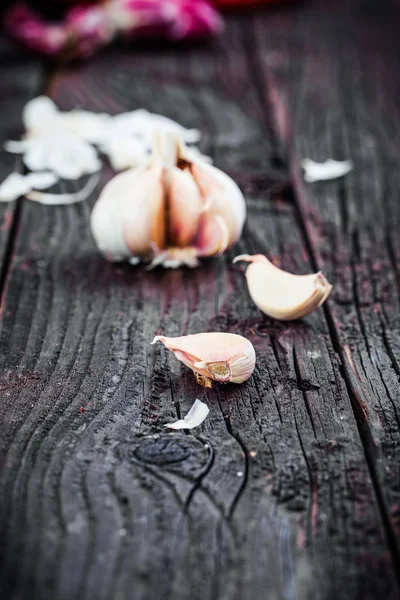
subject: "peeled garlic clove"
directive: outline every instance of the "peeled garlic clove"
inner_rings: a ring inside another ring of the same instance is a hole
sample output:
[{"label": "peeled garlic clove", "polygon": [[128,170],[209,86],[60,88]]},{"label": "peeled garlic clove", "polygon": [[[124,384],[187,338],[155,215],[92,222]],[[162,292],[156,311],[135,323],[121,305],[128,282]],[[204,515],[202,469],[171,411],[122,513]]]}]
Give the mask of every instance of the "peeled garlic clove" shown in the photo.
[{"label": "peeled garlic clove", "polygon": [[234,258],[234,263],[242,260],[250,263],[246,271],[246,278],[250,295],[252,299],[259,309],[267,315],[280,320],[294,320],[308,315],[325,301],[331,291],[332,287],[321,272],[308,275],[295,275],[284,271],[275,266],[263,255],[241,255]]},{"label": "peeled garlic clove", "polygon": [[206,387],[210,387],[211,380],[224,383],[230,382],[235,383],[241,383],[249,379],[255,369],[255,352],[251,342],[242,336],[234,334],[217,332],[201,333],[173,338],[162,336],[156,336],[151,344],[161,341],[169,350],[174,352],[175,356],[187,366],[194,371],[197,382]]}]

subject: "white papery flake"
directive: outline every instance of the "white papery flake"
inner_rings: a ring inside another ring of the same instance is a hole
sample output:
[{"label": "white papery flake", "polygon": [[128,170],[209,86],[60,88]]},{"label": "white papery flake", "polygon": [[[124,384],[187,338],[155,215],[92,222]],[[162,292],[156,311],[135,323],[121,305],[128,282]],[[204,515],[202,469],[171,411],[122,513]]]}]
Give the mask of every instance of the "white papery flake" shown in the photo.
[{"label": "white papery flake", "polygon": [[150,154],[139,141],[132,137],[112,137],[109,139],[102,143],[100,147],[101,151],[108,156],[108,158],[112,167],[115,171],[119,171],[134,167],[137,167],[145,163],[149,158]]},{"label": "white papery flake", "polygon": [[165,427],[177,430],[182,429],[191,429],[196,427],[203,423],[210,411],[207,405],[198,399],[197,398],[195,402],[187,414],[184,418],[175,422],[166,424]]},{"label": "white papery flake", "polygon": [[[101,170],[102,162],[99,153],[106,155],[114,171],[120,171],[145,164],[149,159],[154,138],[154,131],[178,133],[184,143],[193,144],[200,140],[201,134],[198,129],[188,129],[164,116],[151,113],[144,109],[113,115],[77,109],[70,111],[60,111],[56,105],[49,97],[41,96],[29,101],[23,110],[23,121],[26,131],[25,137],[20,141],[8,141],[3,145],[8,152],[23,155],[24,164],[32,173],[45,171],[52,175],[52,185],[60,180],[76,180],[83,176],[95,174]],[[29,180],[15,173],[0,186],[0,201],[7,201],[29,193],[35,189],[44,189],[37,185],[28,184]],[[83,189],[73,194],[42,194],[33,192],[28,195],[29,199],[49,204],[58,204],[78,202],[87,197],[87,190],[90,186],[89,182]],[[192,153],[210,162],[208,158],[203,156],[198,148],[192,147]]]},{"label": "white papery flake", "polygon": [[328,159],[322,163],[318,163],[308,158],[301,160],[301,166],[304,170],[304,180],[309,183],[330,180],[342,177],[349,173],[353,168],[353,163],[351,160],[339,161]]},{"label": "white papery flake", "polygon": [[26,197],[31,200],[47,205],[65,205],[79,203],[87,199],[96,187],[99,181],[99,175],[95,174],[89,179],[84,187],[76,192],[53,194],[34,191],[29,192]]},{"label": "white papery flake", "polygon": [[55,184],[59,180],[54,174],[47,172],[41,172],[26,174],[25,175],[15,172],[9,175],[0,185],[0,202],[8,202],[13,201],[22,196],[30,192],[34,189],[45,189]]},{"label": "white papery flake", "polygon": [[57,133],[56,134],[68,133],[78,137],[92,144],[96,144],[102,141],[105,129],[111,117],[107,114],[74,109],[70,111],[61,112],[50,98],[44,96],[40,96],[28,102],[23,111],[23,122],[29,138]]},{"label": "white papery flake", "polygon": [[96,151],[91,145],[80,138],[67,133],[57,133],[53,134],[46,134],[16,142],[5,142],[5,150],[14,153],[23,153],[23,159],[26,166],[30,171],[35,171],[48,170],[52,172],[61,179],[73,180],[79,178],[84,175],[92,174],[100,170],[102,165]]}]

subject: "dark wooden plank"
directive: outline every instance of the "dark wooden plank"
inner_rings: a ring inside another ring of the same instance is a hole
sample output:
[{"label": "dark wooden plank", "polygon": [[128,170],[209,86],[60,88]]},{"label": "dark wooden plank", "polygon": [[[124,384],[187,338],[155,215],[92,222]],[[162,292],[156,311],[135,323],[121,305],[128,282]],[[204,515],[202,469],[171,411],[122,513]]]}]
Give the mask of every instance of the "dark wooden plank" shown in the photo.
[{"label": "dark wooden plank", "polygon": [[[398,140],[399,106],[398,41],[399,6],[396,2],[372,3],[314,2],[289,11],[278,11],[255,22],[259,52],[255,48],[255,58],[263,73],[261,84],[268,105],[274,111],[277,130],[288,150],[299,212],[316,267],[323,269],[334,284],[334,292],[326,310],[331,332],[342,363],[385,522],[395,564],[399,566],[399,533],[400,466],[398,451],[400,440],[399,368],[398,351],[400,342],[399,269],[400,248],[399,243],[400,207],[398,200],[399,179],[397,163],[400,148]],[[352,158],[356,169],[344,180],[305,186],[299,168],[299,160],[307,156],[319,161],[332,157],[339,159]]]},{"label": "dark wooden plank", "polygon": [[[21,167],[21,160],[3,150],[4,141],[8,139],[19,139],[23,132],[21,121],[22,110],[27,101],[42,91],[44,80],[44,73],[41,63],[36,59],[28,56],[19,50],[2,36],[0,36],[0,76],[1,80],[0,109],[0,181],[4,180],[11,172]],[[0,290],[4,279],[11,247],[13,234],[16,228],[18,214],[18,202],[6,203],[0,202]]]},{"label": "dark wooden plank", "polygon": [[[154,271],[108,264],[98,255],[88,230],[89,204],[54,208],[23,204],[20,233],[7,282],[1,337],[3,403],[0,408],[2,457],[0,527],[2,568],[0,586],[9,598],[74,599],[144,598],[254,600],[280,599],[397,597],[381,516],[345,384],[322,311],[301,323],[280,324],[261,316],[250,301],[241,270],[230,263],[236,252],[267,252],[286,268],[305,273],[312,267],[297,221],[297,208],[281,193],[270,193],[286,180],[278,144],[273,140],[246,65],[241,26],[231,20],[224,38],[209,47],[188,48],[184,53],[164,48],[131,56],[121,53],[96,58],[79,72],[62,73],[51,88],[55,99],[67,109],[77,105],[104,110],[146,106],[193,126],[200,122],[207,134],[203,148],[241,182],[248,198],[249,218],[242,241],[224,257],[208,261],[198,271]],[[162,348],[148,345],[156,332],[174,335],[212,329],[242,333],[254,342],[258,359],[255,375],[247,384],[204,390],[196,385],[189,371]],[[166,433],[162,424],[186,412],[196,397],[206,400],[212,412],[202,427],[189,434]],[[227,138],[234,123],[240,133]]]},{"label": "dark wooden plank", "polygon": [[73,102],[94,110],[113,113],[145,107],[174,119],[186,126],[200,128],[203,134],[201,148],[207,154],[211,154],[220,167],[236,177],[268,177],[273,180],[285,183],[287,174],[281,151],[281,145],[271,133],[260,128],[263,115],[248,67],[242,42],[240,26],[230,27],[225,37],[203,45],[176,45],[172,44],[156,46],[143,44],[134,47],[134,52],[122,47],[115,47],[80,69],[63,72],[61,79],[56,76],[51,85],[51,90],[60,107],[71,107],[69,84],[73,89]]}]

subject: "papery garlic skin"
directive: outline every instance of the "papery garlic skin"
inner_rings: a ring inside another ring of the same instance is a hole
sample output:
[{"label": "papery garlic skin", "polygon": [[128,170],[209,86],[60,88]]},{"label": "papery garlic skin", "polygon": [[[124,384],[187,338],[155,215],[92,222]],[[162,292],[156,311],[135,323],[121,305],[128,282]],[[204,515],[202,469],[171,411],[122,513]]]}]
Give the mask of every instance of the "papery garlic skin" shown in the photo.
[{"label": "papery garlic skin", "polygon": [[195,373],[196,379],[201,385],[208,387],[212,380],[222,383],[241,383],[249,379],[254,370],[256,358],[254,348],[249,340],[240,335],[220,332],[212,332],[208,333],[201,333],[172,338],[163,336],[156,336],[151,344],[161,341],[170,351],[174,352],[175,356]]},{"label": "papery garlic skin", "polygon": [[156,136],[151,159],[146,166],[128,170],[112,179],[104,188],[93,210],[91,221],[92,232],[99,248],[109,260],[125,260],[138,259],[173,268],[184,264],[191,267],[198,266],[197,258],[221,254],[238,239],[242,231],[246,215],[245,201],[239,187],[224,173],[191,153],[172,132],[163,138]]},{"label": "papery garlic skin", "polygon": [[301,160],[301,166],[304,170],[304,180],[309,183],[321,181],[327,181],[345,176],[354,168],[353,162],[351,160],[337,161],[332,159],[328,159],[322,163],[318,163],[308,158]]},{"label": "papery garlic skin", "polygon": [[201,425],[206,418],[210,411],[207,405],[198,399],[197,398],[195,402],[185,417],[175,422],[165,424],[165,428],[166,427],[177,430],[186,429],[192,429]]},{"label": "papery garlic skin", "polygon": [[246,271],[246,277],[249,293],[253,301],[261,311],[271,317],[281,320],[295,320],[308,315],[321,305],[330,294],[332,287],[321,272],[308,275],[295,275],[284,271],[275,266],[263,255],[242,255],[234,258],[234,263],[242,260],[250,263]]}]

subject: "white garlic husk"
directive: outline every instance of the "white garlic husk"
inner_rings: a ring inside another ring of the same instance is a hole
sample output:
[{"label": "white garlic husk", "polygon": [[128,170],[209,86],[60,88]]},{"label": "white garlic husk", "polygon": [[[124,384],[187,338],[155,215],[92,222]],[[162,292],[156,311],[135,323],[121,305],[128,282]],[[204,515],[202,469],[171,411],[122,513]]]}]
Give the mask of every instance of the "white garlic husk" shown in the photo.
[{"label": "white garlic husk", "polygon": [[156,135],[151,158],[147,164],[135,169],[130,169],[114,177],[104,188],[93,210],[91,218],[91,229],[97,245],[106,258],[112,261],[127,260],[133,262],[142,261],[151,262],[152,266],[161,265],[174,268],[184,264],[191,267],[197,266],[199,257],[221,254],[240,238],[246,215],[245,200],[238,186],[229,176],[191,152],[174,132],[162,137]]}]

